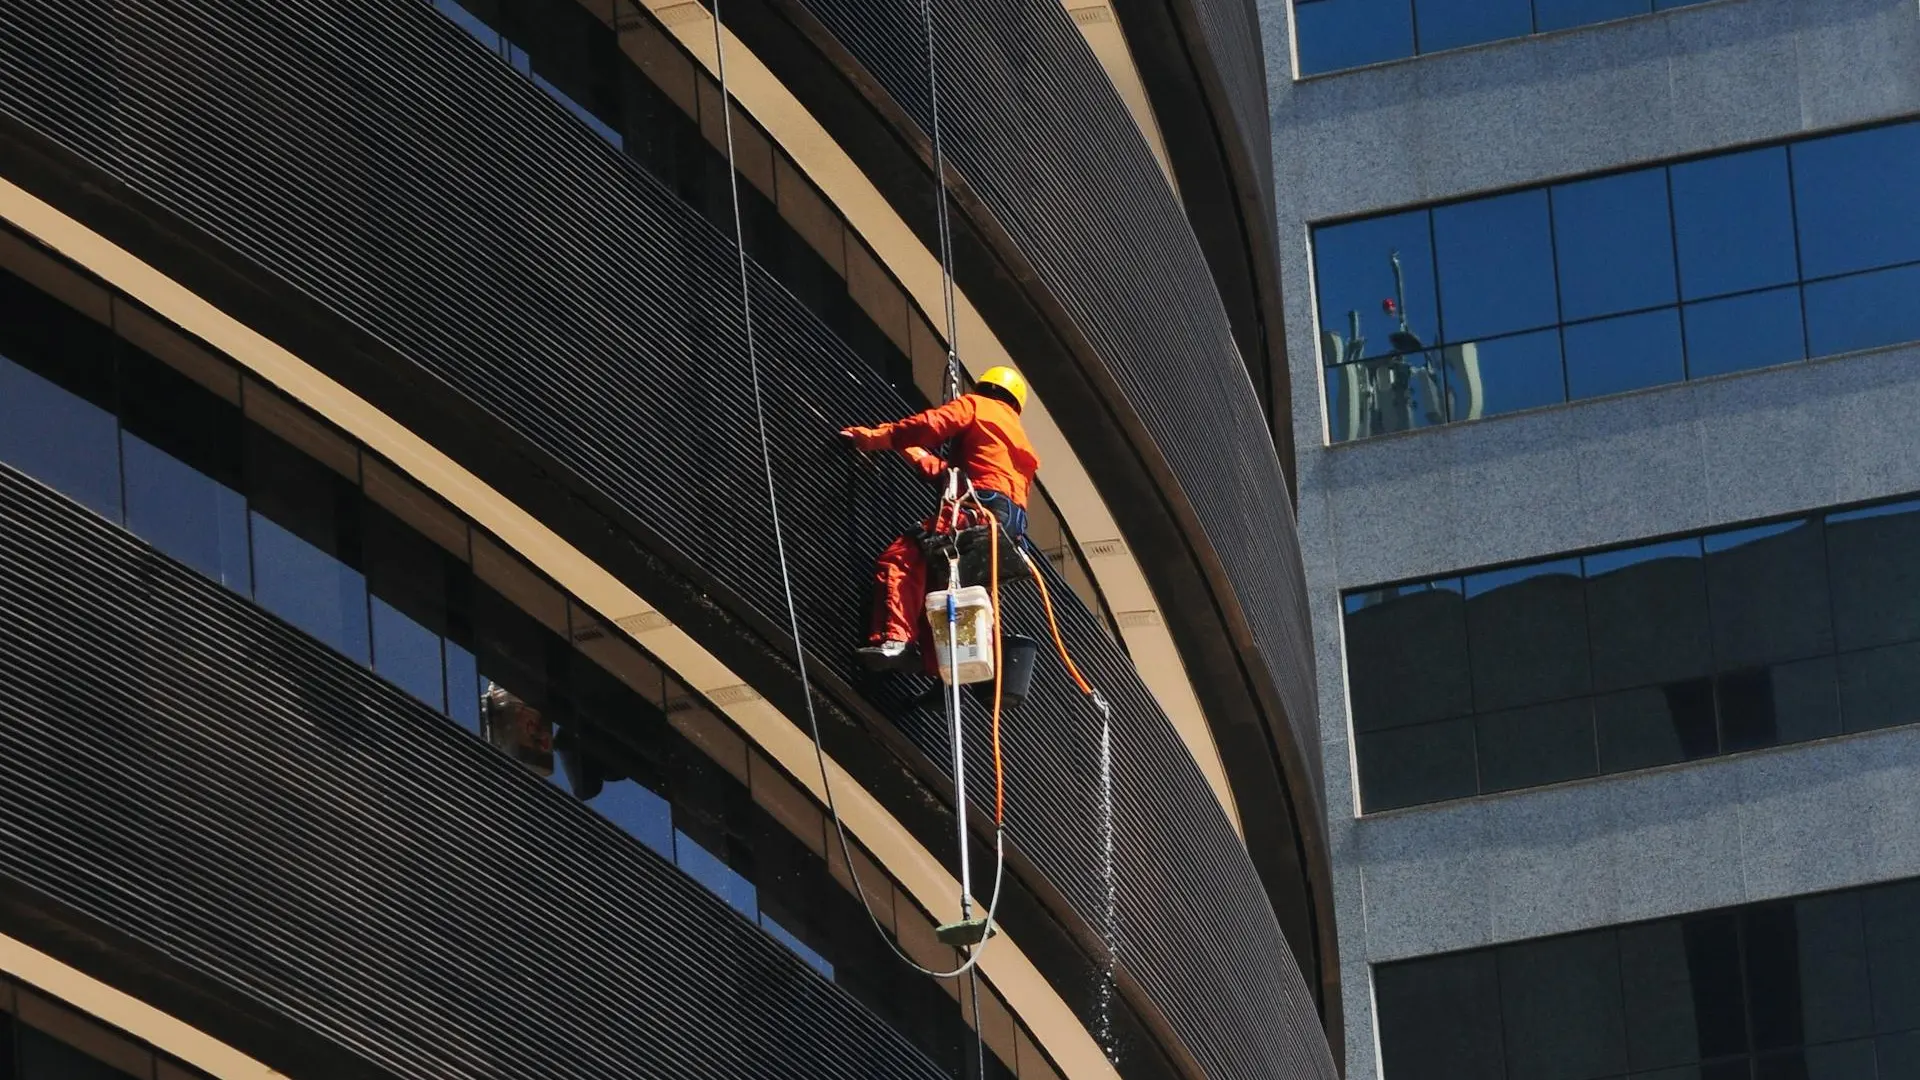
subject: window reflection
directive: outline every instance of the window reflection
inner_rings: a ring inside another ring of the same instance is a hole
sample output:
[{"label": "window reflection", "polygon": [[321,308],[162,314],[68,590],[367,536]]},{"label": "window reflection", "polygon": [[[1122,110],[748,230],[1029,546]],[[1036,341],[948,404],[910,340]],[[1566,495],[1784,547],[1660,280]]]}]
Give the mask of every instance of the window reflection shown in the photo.
[{"label": "window reflection", "polygon": [[1681,381],[1685,376],[1679,313],[1674,308],[1568,326],[1563,333],[1569,398],[1574,400],[1622,392]]},{"label": "window reflection", "polygon": [[1376,966],[1373,983],[1384,1074],[1478,1078],[1758,1080],[1893,1080],[1903,1076],[1920,1039],[1910,965],[1920,959],[1920,883],[1910,882],[1765,903]]},{"label": "window reflection", "polygon": [[1537,190],[1443,206],[1432,211],[1444,340],[1460,342],[1549,325],[1558,321],[1551,231],[1546,191]]},{"label": "window reflection", "polygon": [[1301,72],[1310,74],[1347,68],[1413,55],[1412,5],[1405,0],[1300,0],[1294,8]]},{"label": "window reflection", "polygon": [[1653,169],[1560,185],[1551,189],[1556,263],[1564,318],[1575,320],[1672,304],[1676,298],[1673,234],[1664,170]]},{"label": "window reflection", "polygon": [[1532,17],[1529,0],[1419,0],[1415,6],[1417,39],[1420,52],[1432,52],[1526,35],[1532,31]]},{"label": "window reflection", "polygon": [[256,511],[251,516],[255,569],[255,599],[266,609],[363,665],[370,661],[367,597],[364,578],[344,562]]},{"label": "window reflection", "polygon": [[1337,442],[1842,353],[1920,340],[1920,306],[1908,301],[1920,288],[1920,209],[1894,189],[1920,151],[1920,121],[1873,129],[1320,227],[1314,231],[1314,256],[1331,440]]},{"label": "window reflection", "polygon": [[1688,304],[1684,309],[1686,355],[1689,377],[1700,378],[1797,361],[1807,356],[1801,306],[1801,291],[1797,286]]},{"label": "window reflection", "polygon": [[1709,158],[1673,166],[1670,171],[1682,293],[1688,300],[1788,283],[1797,278],[1792,206],[1788,185],[1787,153],[1783,147]]},{"label": "window reflection", "polygon": [[1813,279],[1913,261],[1920,257],[1920,201],[1913,198],[1912,179],[1920,174],[1920,124],[1905,124],[1804,141],[1792,147],[1797,216],[1803,273]]},{"label": "window reflection", "polygon": [[1904,500],[1436,580],[1349,592],[1343,599],[1349,698],[1364,809],[1370,811],[1630,770],[1920,721],[1920,575],[1911,556],[1920,539],[1920,500]]},{"label": "window reflection", "polygon": [[1567,399],[1560,333],[1553,329],[1449,347],[1449,356],[1456,360],[1451,369],[1471,378],[1470,389],[1457,397],[1471,407],[1457,419],[1474,419],[1557,403]]},{"label": "window reflection", "polygon": [[[1388,60],[1592,24],[1702,3],[1706,0],[1403,0],[1294,0],[1301,75],[1311,75]],[[1417,47],[1409,23],[1416,14],[1419,28]]]},{"label": "window reflection", "polygon": [[157,548],[243,595],[252,592],[246,497],[129,433],[123,436],[128,528]]},{"label": "window reflection", "polygon": [[1907,266],[1807,284],[1804,288],[1808,341],[1814,355],[1830,355],[1920,339],[1920,307],[1912,300],[1920,289],[1920,263]]},{"label": "window reflection", "polygon": [[1572,27],[1592,24],[1646,13],[1649,9],[1646,0],[1534,0],[1537,30],[1543,33]]},{"label": "window reflection", "polygon": [[0,354],[0,459],[115,522],[120,520],[121,488],[114,415],[106,409]]}]

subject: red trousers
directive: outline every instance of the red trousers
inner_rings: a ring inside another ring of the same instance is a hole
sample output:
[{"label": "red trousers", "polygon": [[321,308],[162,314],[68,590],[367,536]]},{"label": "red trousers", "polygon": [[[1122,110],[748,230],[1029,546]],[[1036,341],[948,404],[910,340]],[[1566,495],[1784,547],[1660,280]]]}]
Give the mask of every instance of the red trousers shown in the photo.
[{"label": "red trousers", "polygon": [[[931,632],[925,619],[923,605],[926,594],[927,566],[920,538],[927,533],[945,530],[946,526],[931,519],[922,522],[919,531],[896,539],[878,558],[876,568],[876,593],[870,625],[869,644],[877,645],[887,640],[916,641]],[[997,491],[983,490],[979,494],[982,503],[999,519],[1002,532],[1023,545],[1027,522],[1026,510]],[[957,524],[961,529],[986,523],[983,518],[968,510]]]},{"label": "red trousers", "polygon": [[924,623],[923,613],[920,609],[926,594],[927,567],[918,535],[898,537],[877,559],[875,599],[870,626],[869,643],[877,645],[887,640],[914,641]]}]

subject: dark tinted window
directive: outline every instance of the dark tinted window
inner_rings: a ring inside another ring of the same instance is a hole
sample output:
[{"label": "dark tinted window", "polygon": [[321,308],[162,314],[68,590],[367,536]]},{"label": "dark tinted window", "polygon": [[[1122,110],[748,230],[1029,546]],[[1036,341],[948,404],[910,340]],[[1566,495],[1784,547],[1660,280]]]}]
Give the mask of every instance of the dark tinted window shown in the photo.
[{"label": "dark tinted window", "polygon": [[1702,675],[1711,670],[1710,630],[1702,546],[1697,538],[1641,546],[1588,556],[1583,559],[1595,689],[1603,690],[1656,685]]},{"label": "dark tinted window", "polygon": [[131,349],[122,351],[123,406],[122,417],[127,527],[158,548],[238,592],[249,593],[252,589],[246,499],[242,491],[242,442],[244,422],[237,406],[219,398],[174,370]]},{"label": "dark tinted window", "polygon": [[1362,801],[1369,810],[1382,810],[1472,795],[1478,790],[1474,744],[1474,722],[1464,718],[1358,735]]},{"label": "dark tinted window", "polygon": [[1816,655],[1831,650],[1830,605],[1827,593],[1823,531],[1817,519],[1711,534],[1705,538],[1709,602],[1713,617],[1715,659],[1722,670]]},{"label": "dark tinted window", "polygon": [[1920,643],[1909,643],[1843,654],[1838,658],[1843,730],[1854,732],[1920,722]]},{"label": "dark tinted window", "polygon": [[1613,931],[1601,931],[1501,948],[1497,953],[1508,1080],[1586,1080],[1620,1073],[1627,1062],[1619,951]]},{"label": "dark tinted window", "polygon": [[1426,1075],[1454,1080],[1499,1080],[1503,1078],[1501,1004],[1495,958],[1490,952],[1379,967],[1375,975],[1375,998],[1381,1019],[1380,1032],[1383,1076]]},{"label": "dark tinted window", "polygon": [[145,1080],[130,1073],[119,1070],[47,1034],[23,1024],[18,1029],[16,1038],[18,1067],[21,1080]]},{"label": "dark tinted window", "polygon": [[1593,702],[1602,772],[1619,772],[1711,756],[1718,751],[1712,680],[1705,678],[1675,680],[1660,685],[1600,695]]},{"label": "dark tinted window", "polygon": [[1912,1077],[1920,1059],[1920,893],[1920,880],[1752,905],[1378,966],[1373,973],[1377,1019],[1385,1076],[1494,1078],[1517,1080],[1863,1080]]},{"label": "dark tinted window", "polygon": [[360,571],[360,495],[351,482],[267,432],[252,427],[246,451],[256,601],[294,625],[363,664],[370,662],[369,617],[365,579]]},{"label": "dark tinted window", "polygon": [[1824,1043],[1866,1035],[1874,1030],[1867,951],[1859,897],[1853,893],[1804,898],[1793,902],[1795,954],[1798,966],[1797,1023],[1807,1042]]},{"label": "dark tinted window", "polygon": [[1826,533],[1837,646],[1844,651],[1904,641],[1920,640],[1920,561],[1914,557],[1920,550],[1920,502],[1903,502],[1857,511],[1832,513],[1826,516]]},{"label": "dark tinted window", "polygon": [[1348,684],[1364,806],[1369,810],[1534,786],[1920,721],[1920,575],[1910,554],[1920,546],[1920,502],[1906,500],[1469,574],[1351,592],[1344,598]]},{"label": "dark tinted window", "polygon": [[1577,695],[1590,689],[1586,615],[1579,559],[1524,566],[1469,576],[1465,579],[1468,636],[1473,674],[1473,699],[1476,710],[1494,710]]},{"label": "dark tinted window", "polygon": [[1471,669],[1466,648],[1467,630],[1463,589],[1458,579],[1448,579],[1419,588],[1382,590],[1347,597],[1346,638],[1353,718],[1356,729],[1363,732],[1408,725],[1468,713],[1473,707]]},{"label": "dark tinted window", "polygon": [[1480,791],[1491,792],[1541,785],[1596,774],[1598,767],[1592,704],[1584,698],[1481,714],[1476,717],[1476,743],[1479,761]]},{"label": "dark tinted window", "polygon": [[1920,882],[1909,882],[1866,890],[1860,896],[1873,1006],[1873,1021],[1877,1032],[1920,1028]]},{"label": "dark tinted window", "polygon": [[1841,733],[1836,661],[1827,655],[1805,660],[1746,668],[1721,674],[1716,680],[1715,693],[1721,724],[1721,751],[1732,752],[1813,739]]}]

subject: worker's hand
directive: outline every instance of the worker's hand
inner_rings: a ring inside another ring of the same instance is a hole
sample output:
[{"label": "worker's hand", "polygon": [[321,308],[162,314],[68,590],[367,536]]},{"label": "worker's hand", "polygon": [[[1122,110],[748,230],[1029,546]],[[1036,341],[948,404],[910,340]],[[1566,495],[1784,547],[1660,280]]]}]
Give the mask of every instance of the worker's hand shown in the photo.
[{"label": "worker's hand", "polygon": [[939,481],[943,480],[948,467],[947,463],[935,454],[921,450],[917,453],[909,455],[910,460],[917,470],[930,480]]},{"label": "worker's hand", "polygon": [[864,451],[873,451],[887,449],[886,433],[880,428],[854,426],[841,430],[840,435],[849,441],[858,449]]}]

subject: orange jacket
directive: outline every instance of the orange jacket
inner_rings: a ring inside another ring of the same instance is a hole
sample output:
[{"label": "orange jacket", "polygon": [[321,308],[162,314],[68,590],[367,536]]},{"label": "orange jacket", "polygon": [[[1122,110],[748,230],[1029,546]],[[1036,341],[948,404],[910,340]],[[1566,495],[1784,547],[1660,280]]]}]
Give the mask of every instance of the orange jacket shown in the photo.
[{"label": "orange jacket", "polygon": [[904,452],[910,448],[933,449],[957,436],[958,442],[951,461],[976,488],[1000,492],[1024,509],[1032,481],[1040,466],[1039,457],[1024,433],[1017,410],[1000,400],[977,394],[966,394],[951,402],[893,423],[872,429],[882,447]]}]

